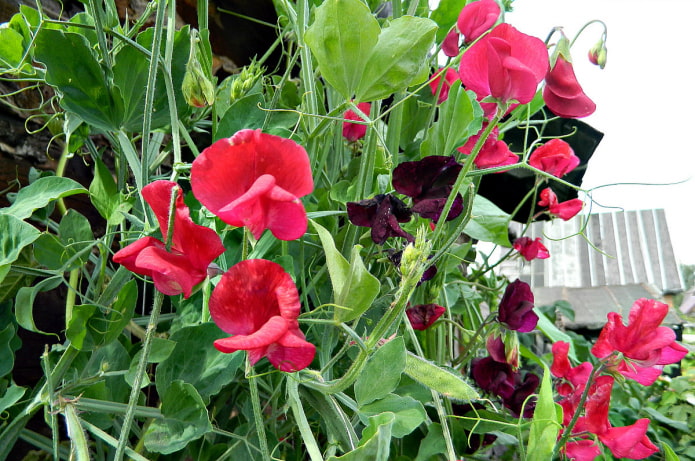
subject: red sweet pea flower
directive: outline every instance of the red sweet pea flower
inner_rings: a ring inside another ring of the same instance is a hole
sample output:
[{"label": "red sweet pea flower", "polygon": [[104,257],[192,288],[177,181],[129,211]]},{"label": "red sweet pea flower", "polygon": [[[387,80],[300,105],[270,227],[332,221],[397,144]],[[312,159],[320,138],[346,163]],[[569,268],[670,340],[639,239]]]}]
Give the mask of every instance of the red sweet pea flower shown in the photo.
[{"label": "red sweet pea flower", "polygon": [[533,151],[529,158],[529,165],[559,178],[570,172],[579,165],[580,161],[569,144],[564,140],[556,138],[550,140]]},{"label": "red sweet pea flower", "polygon": [[538,320],[537,314],[533,312],[534,304],[534,296],[528,284],[520,280],[516,280],[507,286],[498,308],[498,320],[511,330],[515,330],[521,332],[530,332],[536,327]]},{"label": "red sweet pea flower", "polygon": [[502,23],[494,28],[491,32],[472,45],[462,56],[459,69],[460,78],[465,87],[472,90],[481,98],[491,96],[501,102],[515,101],[522,104],[528,103],[533,99],[538,85],[547,72],[549,63],[545,44],[539,39],[522,33],[507,23]]},{"label": "red sweet pea flower", "polygon": [[566,221],[577,215],[581,210],[585,204],[579,199],[573,199],[559,203],[556,195],[551,188],[546,188],[541,191],[540,196],[541,200],[537,204],[542,207],[547,207],[550,214],[563,220]]},{"label": "red sweet pea flower", "polygon": [[[519,158],[518,155],[513,153],[505,142],[498,139],[499,134],[499,130],[496,126],[485,141],[474,161],[477,168],[482,169],[491,168],[509,165],[517,163]],[[456,150],[466,155],[470,154],[477,143],[481,134],[486,128],[487,123],[484,123],[479,133],[469,138],[465,144]]]},{"label": "red sweet pea flower", "polygon": [[143,237],[117,252],[113,257],[113,261],[140,275],[152,277],[155,287],[161,292],[167,295],[175,295],[183,293],[186,299],[191,295],[193,287],[205,279],[209,264],[224,251],[220,238],[214,230],[194,223],[190,218],[188,208],[184,203],[181,190],[175,182],[160,180],[147,185],[142,190],[143,197],[155,213],[163,237],[168,234],[169,211],[172,192],[176,189],[174,225],[170,248],[168,252],[164,243],[153,237]]},{"label": "red sweet pea flower", "polygon": [[478,38],[492,27],[500,16],[501,10],[499,6],[495,0],[481,0],[469,3],[462,9],[457,21],[457,28],[464,37],[464,43],[470,43]]},{"label": "red sweet pea flower", "polygon": [[209,303],[210,314],[214,322],[224,331],[235,336],[216,340],[213,345],[222,352],[229,353],[239,350],[247,350],[250,363],[254,364],[264,356],[268,358],[273,366],[282,371],[293,372],[308,367],[315,356],[315,346],[307,341],[299,328],[297,318],[300,312],[300,303],[297,289],[289,274],[285,272],[279,264],[263,259],[242,260],[224,274],[212,293]]},{"label": "red sweet pea flower", "polygon": [[[592,354],[601,359],[605,359],[617,352],[622,354],[623,359],[617,363],[617,371],[626,377],[635,380],[644,385],[651,385],[661,373],[664,365],[678,363],[689,351],[675,341],[675,333],[671,328],[660,326],[668,311],[668,305],[654,300],[642,298],[634,303],[629,314],[629,322],[627,326],[623,325],[621,315],[614,312],[608,313],[608,321],[602,330],[597,341],[592,348]],[[609,364],[615,365],[614,360],[608,359]]]},{"label": "red sweet pea flower", "polygon": [[445,307],[434,304],[429,304],[425,305],[421,304],[406,309],[406,314],[411,324],[413,329],[422,331],[428,328],[446,311]]},{"label": "red sweet pea flower", "polygon": [[458,74],[454,69],[448,68],[443,74],[444,80],[441,84],[441,89],[439,89],[442,77],[441,68],[438,73],[438,74],[429,84],[433,95],[436,95],[438,90],[439,90],[439,95],[437,103],[440,104],[445,101],[448,97],[449,91],[452,84],[459,79]]},{"label": "red sweet pea flower", "polygon": [[194,195],[203,205],[225,222],[233,226],[246,226],[257,240],[267,227],[280,240],[293,240],[302,236],[308,227],[305,209],[299,198],[312,192],[313,184],[308,156],[304,148],[291,140],[263,133],[259,130],[241,130],[231,138],[219,140],[203,151],[193,162],[191,172],[191,183]]},{"label": "red sweet pea flower", "polygon": [[549,251],[547,249],[542,243],[540,238],[532,239],[528,237],[521,237],[514,240],[513,247],[516,250],[528,261],[535,259],[546,259],[550,257]]},{"label": "red sweet pea flower", "polygon": [[[367,125],[348,122],[343,122],[343,129],[342,134],[349,142],[354,142],[364,137],[367,130]],[[342,117],[348,120],[353,120],[363,122],[363,118],[354,111],[352,110],[347,110]],[[371,108],[371,104],[367,102],[357,104],[357,108],[366,115],[369,115]]]},{"label": "red sweet pea flower", "polygon": [[571,62],[567,61],[562,54],[559,54],[555,64],[545,77],[545,86],[543,90],[543,98],[548,109],[556,115],[567,118],[578,118],[585,117],[594,113],[596,106],[594,102],[585,94],[576,77]]}]

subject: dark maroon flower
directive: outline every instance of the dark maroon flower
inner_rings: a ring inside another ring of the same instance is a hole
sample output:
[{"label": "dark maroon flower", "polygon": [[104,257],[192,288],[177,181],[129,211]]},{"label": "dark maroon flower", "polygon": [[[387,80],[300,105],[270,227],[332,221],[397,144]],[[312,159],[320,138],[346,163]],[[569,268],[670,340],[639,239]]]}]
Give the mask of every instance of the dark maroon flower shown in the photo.
[{"label": "dark maroon flower", "polygon": [[516,417],[522,416],[525,418],[529,418],[533,416],[536,400],[535,398],[529,399],[527,398],[535,393],[540,382],[539,377],[533,373],[528,372],[522,373],[518,372],[514,374],[514,389],[511,395],[503,399],[503,405]]},{"label": "dark maroon flower", "polygon": [[[438,221],[442,212],[447,199],[462,167],[453,156],[429,156],[417,161],[403,162],[394,169],[392,183],[396,191],[413,199],[413,206],[412,211],[427,219]],[[455,219],[463,211],[463,201],[459,193],[454,201],[448,215],[447,220]]]},{"label": "dark maroon flower", "polygon": [[508,285],[500,302],[498,310],[498,320],[512,330],[523,332],[530,332],[535,328],[538,321],[538,315],[533,311],[534,303],[534,297],[529,285],[518,279]]},{"label": "dark maroon flower", "polygon": [[471,363],[471,376],[478,386],[484,391],[502,398],[510,398],[514,392],[514,376],[515,372],[509,364],[496,361],[496,360],[489,356],[487,357],[474,359]]},{"label": "dark maroon flower", "polygon": [[412,218],[412,211],[398,198],[390,194],[378,194],[373,198],[356,202],[347,202],[347,208],[348,218],[352,224],[364,227],[371,227],[371,236],[373,241],[377,244],[381,245],[390,237],[403,237],[413,243],[414,237],[402,229],[399,224],[407,222]]},{"label": "dark maroon flower", "polygon": [[434,304],[420,304],[406,309],[406,314],[413,328],[413,329],[422,331],[430,327],[446,310],[446,308],[442,306]]}]

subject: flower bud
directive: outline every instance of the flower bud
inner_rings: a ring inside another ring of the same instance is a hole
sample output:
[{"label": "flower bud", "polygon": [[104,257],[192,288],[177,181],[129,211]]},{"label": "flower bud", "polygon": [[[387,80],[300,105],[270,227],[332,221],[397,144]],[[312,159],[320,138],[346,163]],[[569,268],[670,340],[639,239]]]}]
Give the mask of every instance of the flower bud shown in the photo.
[{"label": "flower bud", "polygon": [[189,105],[200,108],[212,105],[215,98],[215,89],[213,84],[204,71],[198,58],[198,41],[197,34],[191,33],[191,43],[188,63],[187,63],[182,85],[182,90],[184,98]]},{"label": "flower bud", "polygon": [[243,68],[237,77],[232,83],[230,94],[230,101],[233,102],[245,96],[253,87],[258,80],[263,74],[264,69],[253,60],[251,63]]},{"label": "flower bud", "polygon": [[589,61],[593,64],[598,66],[602,69],[604,69],[607,61],[607,49],[605,45],[605,40],[601,39],[590,49],[588,55]]}]

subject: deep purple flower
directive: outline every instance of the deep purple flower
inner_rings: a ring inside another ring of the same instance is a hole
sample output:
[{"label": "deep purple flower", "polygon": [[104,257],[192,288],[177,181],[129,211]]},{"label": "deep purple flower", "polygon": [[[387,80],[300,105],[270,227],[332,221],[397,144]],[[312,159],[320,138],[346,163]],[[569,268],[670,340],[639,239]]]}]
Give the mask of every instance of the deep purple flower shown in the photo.
[{"label": "deep purple flower", "polygon": [[445,307],[435,304],[419,304],[406,309],[406,314],[413,328],[413,329],[422,331],[428,328],[446,311]]},{"label": "deep purple flower", "polygon": [[371,227],[371,236],[373,241],[377,244],[381,245],[390,237],[403,237],[413,243],[414,237],[402,229],[398,223],[408,222],[412,216],[412,211],[401,200],[390,194],[379,194],[372,198],[356,202],[347,202],[347,208],[348,218],[352,224],[364,227]]},{"label": "deep purple flower", "polygon": [[[419,214],[424,218],[438,221],[448,197],[462,167],[453,156],[429,156],[417,161],[403,162],[394,169],[392,183],[396,191],[413,199],[413,206],[412,211]],[[459,193],[452,205],[447,220],[455,219],[463,211],[463,201]]]},{"label": "deep purple flower", "polygon": [[514,376],[515,372],[509,364],[496,361],[496,360],[489,356],[487,357],[474,359],[471,364],[471,376],[478,386],[484,391],[502,398],[510,398],[514,392]]},{"label": "deep purple flower", "polygon": [[509,284],[506,289],[498,308],[498,320],[512,330],[523,332],[530,332],[535,328],[538,321],[538,316],[533,312],[534,302],[534,296],[528,284],[520,280],[516,280]]},{"label": "deep purple flower", "polygon": [[525,418],[529,418],[533,416],[536,400],[535,398],[527,400],[529,396],[535,393],[541,380],[536,374],[528,372],[523,373],[517,372],[514,375],[514,389],[511,395],[503,399],[503,405],[510,410],[513,416],[517,417],[522,416]]}]

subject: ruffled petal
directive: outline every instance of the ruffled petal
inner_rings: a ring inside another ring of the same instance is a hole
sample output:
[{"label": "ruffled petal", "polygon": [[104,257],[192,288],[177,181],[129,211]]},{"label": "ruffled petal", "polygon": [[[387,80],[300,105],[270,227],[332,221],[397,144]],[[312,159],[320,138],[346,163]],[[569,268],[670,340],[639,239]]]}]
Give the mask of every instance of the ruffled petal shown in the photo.
[{"label": "ruffled petal", "polygon": [[288,372],[296,372],[309,366],[313,360],[316,349],[314,345],[306,341],[303,333],[297,327],[291,329],[278,341],[268,347],[267,356],[272,365],[281,371]]},{"label": "ruffled petal", "polygon": [[277,341],[288,332],[289,322],[285,319],[279,316],[273,316],[266,321],[259,329],[248,335],[236,335],[231,337],[219,339],[214,342],[214,346],[223,353],[230,353],[239,350],[250,350],[262,348],[266,348]]},{"label": "ruffled petal", "polygon": [[137,266],[149,270],[155,286],[158,290],[166,295],[175,295],[183,293],[185,298],[190,297],[193,287],[204,280],[207,275],[206,267],[202,270],[192,266],[189,259],[186,255],[170,253],[166,249],[157,245],[143,249],[139,254],[136,262]]}]

